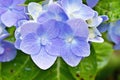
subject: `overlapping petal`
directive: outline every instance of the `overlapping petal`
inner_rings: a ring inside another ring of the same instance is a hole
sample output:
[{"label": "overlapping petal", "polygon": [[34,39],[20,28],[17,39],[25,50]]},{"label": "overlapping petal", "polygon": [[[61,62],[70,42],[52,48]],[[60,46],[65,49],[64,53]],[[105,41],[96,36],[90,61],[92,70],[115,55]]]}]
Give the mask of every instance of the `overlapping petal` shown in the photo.
[{"label": "overlapping petal", "polygon": [[44,48],[42,48],[39,54],[35,55],[31,55],[31,57],[35,64],[40,68],[44,70],[45,70],[51,67],[54,63],[57,58],[58,57],[49,55],[48,54]]},{"label": "overlapping petal", "polygon": [[90,55],[90,46],[86,39],[81,37],[77,37],[76,36],[75,41],[76,42],[71,45],[71,49],[72,53],[73,53],[77,56],[84,57],[86,57]]},{"label": "overlapping petal", "polygon": [[45,12],[39,16],[38,21],[39,22],[41,23],[47,21],[51,19],[54,19],[58,21],[64,21],[68,20],[68,17],[62,8],[57,4],[53,4],[48,7],[48,11]]},{"label": "overlapping petal", "polygon": [[61,56],[65,62],[69,65],[75,67],[73,66],[77,66],[82,58],[82,57],[74,55],[75,54],[71,52],[70,47],[66,46],[63,46],[61,50]]},{"label": "overlapping petal", "polygon": [[20,47],[20,49],[24,52],[28,54],[32,54],[30,55],[34,54],[38,54],[41,48],[41,46],[39,38],[35,33],[29,33],[29,34],[25,36],[21,42]]},{"label": "overlapping petal", "polygon": [[3,15],[2,13],[1,19],[3,23],[7,26],[11,26],[15,24],[17,20],[17,14],[14,13],[10,11],[5,12]]}]

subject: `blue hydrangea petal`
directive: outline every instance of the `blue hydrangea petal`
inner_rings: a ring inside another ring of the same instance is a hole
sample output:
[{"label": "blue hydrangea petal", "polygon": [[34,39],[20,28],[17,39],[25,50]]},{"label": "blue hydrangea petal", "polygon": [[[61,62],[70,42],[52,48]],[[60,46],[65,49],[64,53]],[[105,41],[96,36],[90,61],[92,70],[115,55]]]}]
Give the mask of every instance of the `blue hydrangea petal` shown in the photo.
[{"label": "blue hydrangea petal", "polygon": [[1,20],[5,25],[9,27],[10,26],[12,26],[16,23],[17,19],[17,14],[14,13],[10,11],[9,11],[5,12],[5,13],[1,15]]},{"label": "blue hydrangea petal", "polygon": [[12,5],[13,1],[14,0],[0,0],[0,6],[4,7],[8,7]]},{"label": "blue hydrangea petal", "polygon": [[21,26],[20,27],[20,33],[22,38],[28,34],[34,32],[35,34],[37,30],[40,25],[40,24],[37,23],[32,21],[29,21],[25,23]]},{"label": "blue hydrangea petal", "polygon": [[105,32],[108,30],[110,23],[103,23],[101,24],[96,28],[102,33]]},{"label": "blue hydrangea petal", "polygon": [[39,38],[35,33],[30,33],[24,37],[20,45],[20,49],[24,52],[28,54],[38,54],[40,52],[41,46]]},{"label": "blue hydrangea petal", "polygon": [[82,2],[82,0],[59,0],[61,1],[61,5],[65,8],[68,8],[70,6],[76,6],[76,9]]},{"label": "blue hydrangea petal", "polygon": [[79,7],[79,11],[75,11],[73,14],[74,17],[76,18],[80,18],[84,20],[87,20],[93,17],[94,15],[94,10],[93,10],[89,7],[83,4],[81,4],[80,7],[78,6]]},{"label": "blue hydrangea petal", "polygon": [[78,65],[82,58],[83,57],[80,57],[73,54],[75,53],[72,53],[69,47],[65,46],[63,46],[63,48],[61,50],[61,56],[65,62],[69,65],[73,67]]},{"label": "blue hydrangea petal", "polygon": [[64,39],[67,37],[69,37],[73,36],[73,32],[71,28],[68,24],[62,22],[58,24],[56,24],[60,26],[60,31],[59,38]]},{"label": "blue hydrangea petal", "polygon": [[2,55],[3,54],[5,49],[1,46],[0,47],[0,55]]},{"label": "blue hydrangea petal", "polygon": [[5,24],[4,26],[1,22],[0,25],[0,41],[4,39],[9,36],[9,34],[5,29]]},{"label": "blue hydrangea petal", "polygon": [[75,37],[75,43],[71,44],[71,49],[72,53],[73,53],[77,56],[86,57],[90,55],[90,46],[86,39],[81,37]]},{"label": "blue hydrangea petal", "polygon": [[5,9],[1,7],[0,8],[0,15],[6,12],[6,9]]},{"label": "blue hydrangea petal", "polygon": [[5,41],[3,41],[2,43],[1,41],[1,45],[4,49],[4,51],[0,56],[0,62],[6,62],[10,61],[14,59],[16,55],[16,50],[13,44],[9,42]]},{"label": "blue hydrangea petal", "polygon": [[38,19],[38,22],[43,23],[41,22],[45,22],[51,19],[54,19],[58,21],[64,21],[68,20],[68,18],[66,14],[62,8],[57,4],[53,4],[48,7],[48,11],[40,15]]},{"label": "blue hydrangea petal", "polygon": [[[44,35],[48,37],[49,39],[56,38],[59,34],[59,26],[61,25],[56,25],[60,22],[54,20],[50,20],[48,21],[43,24],[42,23],[43,29],[43,31],[45,31]],[[40,31],[41,33],[42,31],[41,30],[41,26],[40,29],[37,30],[38,35]],[[48,25],[49,25],[49,26],[48,27]]]},{"label": "blue hydrangea petal", "polygon": [[51,43],[46,45],[45,48],[48,54],[55,56],[60,56],[60,52],[61,48],[65,43],[64,44],[63,40],[57,38],[52,40],[51,39]]},{"label": "blue hydrangea petal", "polygon": [[101,15],[103,16],[99,16],[104,20],[102,22],[108,21],[109,19],[110,18],[106,15]]},{"label": "blue hydrangea petal", "polygon": [[104,41],[104,39],[102,37],[98,36],[94,37],[96,38],[90,39],[88,40],[92,42],[103,43]]},{"label": "blue hydrangea petal", "polygon": [[20,45],[22,40],[20,39],[16,39],[15,44],[14,42],[15,48],[20,49]]},{"label": "blue hydrangea petal", "polygon": [[36,20],[40,23],[42,23],[54,18],[54,14],[49,11],[42,13],[38,18],[38,20]]},{"label": "blue hydrangea petal", "polygon": [[12,5],[11,5],[13,9],[20,11],[20,10],[24,10],[24,6],[21,4],[24,4],[25,0],[13,0],[13,1]]},{"label": "blue hydrangea petal", "polygon": [[44,70],[45,70],[51,67],[55,62],[57,58],[56,56],[52,56],[47,53],[44,48],[42,48],[39,54],[35,55],[31,55],[31,57],[35,64],[40,68]]},{"label": "blue hydrangea petal", "polygon": [[32,16],[35,21],[37,21],[38,16],[42,13],[42,5],[39,4],[34,2],[32,2],[28,4],[28,11],[31,16]]},{"label": "blue hydrangea petal", "polygon": [[55,19],[60,21],[64,21],[68,20],[68,16],[67,15],[62,8],[62,7],[57,4],[53,4],[49,6],[48,9],[50,12],[54,13],[55,17]]},{"label": "blue hydrangea petal", "polygon": [[89,31],[88,30],[88,26],[86,22],[80,19],[71,19],[73,20],[68,20],[68,22],[67,22],[71,27],[74,33],[72,33],[76,36],[78,36],[88,38]]},{"label": "blue hydrangea petal", "polygon": [[88,20],[87,20],[89,28],[90,27],[97,27],[103,22],[103,18],[100,16],[97,15],[99,14],[95,11],[94,17]]},{"label": "blue hydrangea petal", "polygon": [[100,0],[86,0],[86,1],[88,5],[89,6],[93,8],[98,2]]}]

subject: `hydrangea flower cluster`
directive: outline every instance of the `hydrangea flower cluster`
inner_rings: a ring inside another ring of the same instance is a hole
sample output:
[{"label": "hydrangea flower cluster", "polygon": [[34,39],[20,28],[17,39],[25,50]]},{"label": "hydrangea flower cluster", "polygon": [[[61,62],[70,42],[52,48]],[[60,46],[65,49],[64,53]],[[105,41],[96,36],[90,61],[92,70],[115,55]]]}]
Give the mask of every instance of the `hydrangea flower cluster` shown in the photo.
[{"label": "hydrangea flower cluster", "polygon": [[[103,42],[103,40],[101,36],[101,34],[97,28],[101,23],[109,19],[108,18],[108,17],[104,15],[102,16],[98,16],[98,13],[95,11],[90,7],[82,3],[82,0],[60,0],[56,1],[51,0],[47,1],[42,3],[44,4],[41,5],[37,3],[33,2],[29,3],[27,8],[28,10],[27,14],[31,16],[33,18],[29,20],[20,21],[19,27],[16,30],[15,34],[16,40],[15,44],[16,48],[17,48],[30,55],[32,59],[36,64],[38,66],[42,69],[47,69],[53,65],[57,58],[58,57],[62,57],[63,59],[68,65],[73,66],[77,66],[81,60],[82,59],[90,55],[90,46],[89,42]],[[90,5],[89,1],[88,2]]]},{"label": "hydrangea flower cluster", "polygon": [[[103,22],[108,20],[108,17],[105,15],[99,16],[97,11],[93,10],[92,8],[97,4],[98,0],[94,0],[94,1],[90,0],[86,0],[86,1],[88,5],[84,4],[83,4],[82,0],[58,0],[56,1],[52,0],[48,0],[44,1],[41,5],[37,3],[33,2],[29,3],[27,7],[27,10],[23,5],[25,1],[26,0],[8,0],[6,1],[0,0],[0,20],[2,24],[8,27],[15,26],[16,26],[15,35],[16,40],[15,43],[15,47],[20,50],[21,50],[25,53],[30,55],[35,64],[42,69],[47,69],[51,67],[54,63],[56,61],[57,57],[62,57],[62,58],[68,65],[73,66],[73,67],[78,65],[82,58],[90,56],[90,46],[89,42],[98,42],[100,43],[104,41],[101,34],[98,29],[98,26]],[[7,57],[8,52],[11,53],[10,58],[13,58],[16,54],[15,48],[11,44],[7,42],[1,41],[4,44],[0,47],[1,51],[1,54],[4,50],[5,53],[2,55],[6,55],[1,57],[0,58],[3,61],[5,56]],[[9,45],[10,49],[9,47],[5,45]],[[6,50],[11,50],[9,51]]]}]

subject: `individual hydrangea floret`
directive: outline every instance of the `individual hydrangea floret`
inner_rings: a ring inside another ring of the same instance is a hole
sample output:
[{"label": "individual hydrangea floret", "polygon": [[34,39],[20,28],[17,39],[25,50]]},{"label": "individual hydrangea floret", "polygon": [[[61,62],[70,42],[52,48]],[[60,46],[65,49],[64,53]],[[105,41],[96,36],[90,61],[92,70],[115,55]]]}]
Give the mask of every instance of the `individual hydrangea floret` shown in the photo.
[{"label": "individual hydrangea floret", "polygon": [[75,18],[79,18],[85,20],[87,20],[93,17],[94,15],[94,10],[93,10],[88,6],[82,3],[82,0],[60,0],[59,2],[61,6],[69,17],[70,19]]},{"label": "individual hydrangea floret", "polygon": [[9,36],[9,34],[5,29],[5,25],[1,23],[0,24],[0,41]]},{"label": "individual hydrangea floret", "polygon": [[100,37],[102,36],[98,29],[97,29],[100,24],[108,19],[108,17],[104,15],[102,16],[98,16],[98,13],[95,11],[90,7],[82,3],[82,0],[60,0],[56,1],[50,0],[46,1],[41,5],[37,3],[33,2],[32,2],[28,4],[28,13],[32,18],[29,20],[20,21],[19,23],[19,27],[16,29],[15,34],[16,41],[15,42],[15,47],[20,50],[21,50],[25,53],[30,55],[35,64],[42,69],[47,69],[51,67],[54,63],[56,61],[57,57],[62,57],[63,59],[68,65],[73,66],[77,66],[81,60],[82,59],[90,55],[90,46],[89,41],[94,42],[103,42],[103,39]]},{"label": "individual hydrangea floret", "polygon": [[91,19],[87,20],[87,23],[89,27],[89,41],[94,42],[103,42],[104,40],[103,41],[102,35],[98,29],[98,26],[103,22],[108,20],[108,17],[104,15],[100,16],[98,16],[98,14],[95,10],[94,14],[95,13],[93,17]]},{"label": "individual hydrangea floret", "polygon": [[21,5],[26,1],[24,0],[0,0],[0,14],[1,22],[5,25],[9,27],[17,24],[15,23],[20,19],[26,18],[26,16],[24,12],[24,9],[25,7]]}]

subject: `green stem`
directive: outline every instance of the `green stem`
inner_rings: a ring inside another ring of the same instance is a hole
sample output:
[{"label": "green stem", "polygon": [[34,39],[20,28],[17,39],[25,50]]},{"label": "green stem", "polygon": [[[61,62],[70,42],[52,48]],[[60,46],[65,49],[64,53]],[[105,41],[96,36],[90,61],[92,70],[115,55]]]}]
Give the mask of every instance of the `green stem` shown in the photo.
[{"label": "green stem", "polygon": [[2,63],[0,61],[0,80],[2,80]]}]

